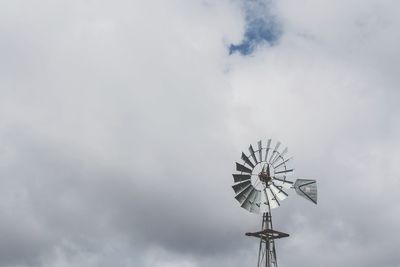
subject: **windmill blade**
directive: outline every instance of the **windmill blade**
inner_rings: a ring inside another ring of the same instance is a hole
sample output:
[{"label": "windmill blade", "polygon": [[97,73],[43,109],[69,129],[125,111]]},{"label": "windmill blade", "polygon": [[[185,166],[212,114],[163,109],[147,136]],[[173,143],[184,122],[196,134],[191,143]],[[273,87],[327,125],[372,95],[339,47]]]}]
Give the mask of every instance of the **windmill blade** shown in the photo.
[{"label": "windmill blade", "polygon": [[256,164],[258,164],[258,161],[256,157],[255,152],[251,144],[249,147],[249,151],[252,157]]},{"label": "windmill blade", "polygon": [[273,183],[278,186],[281,186],[287,189],[291,188],[293,186],[293,182],[288,180],[283,179],[275,177],[273,179]]},{"label": "windmill blade", "polygon": [[280,168],[281,167],[286,165],[283,165],[293,158],[294,157],[289,157],[291,158],[288,158],[282,162],[275,166],[273,167],[276,169]]},{"label": "windmill blade", "polygon": [[251,211],[250,209],[252,205],[251,199],[255,196],[256,192],[256,190],[257,189],[253,188],[252,189],[247,195],[247,196],[241,205],[241,207],[249,211]]},{"label": "windmill blade", "polygon": [[288,152],[288,147],[286,147],[282,152],[278,154],[278,152],[275,158],[273,160],[271,164],[274,165],[275,163],[278,159],[282,159],[283,161],[284,157],[283,159],[284,155]]},{"label": "windmill blade", "polygon": [[288,196],[289,195],[285,192],[279,187],[272,183],[270,186],[271,189],[278,198],[279,200],[283,200],[287,198]]},{"label": "windmill blade", "polygon": [[250,200],[246,200],[242,203],[244,204],[241,204],[241,207],[251,212],[251,208],[252,204],[248,201]]},{"label": "windmill blade", "polygon": [[278,141],[273,151],[273,153],[272,153],[270,158],[268,162],[271,163],[272,160],[277,152],[277,150],[278,150],[281,143]]},{"label": "windmill blade", "polygon": [[281,157],[284,157],[288,151],[288,147],[285,147],[285,148],[280,154]]},{"label": "windmill blade", "polygon": [[265,188],[264,188],[262,192],[261,203],[261,205],[269,205],[269,198]]},{"label": "windmill blade", "polygon": [[250,212],[254,213],[258,213],[256,214],[260,213],[260,205],[257,205],[253,203],[250,209]]},{"label": "windmill blade", "polygon": [[276,174],[287,173],[292,172],[295,170],[293,169],[287,169],[289,170],[284,170],[276,172],[274,173]]},{"label": "windmill blade", "polygon": [[251,174],[252,172],[252,170],[244,166],[239,163],[236,162],[236,170],[242,172],[248,173]]},{"label": "windmill blade", "polygon": [[243,152],[242,151],[241,159],[247,164],[253,168],[255,167],[255,166]]},{"label": "windmill blade", "polygon": [[234,185],[232,187],[236,194],[240,192],[246,188],[250,185],[251,185],[251,181],[250,180],[246,180],[246,181],[241,182]]},{"label": "windmill blade", "polygon": [[266,152],[265,159],[263,160],[267,162],[267,159],[270,148],[271,143],[271,139],[268,139],[267,143]]},{"label": "windmill blade", "polygon": [[274,198],[272,194],[268,189],[268,191],[264,190],[264,193],[268,201],[267,206],[269,203],[269,205],[271,209],[279,207],[278,201],[275,199]]},{"label": "windmill blade", "polygon": [[234,179],[234,181],[235,183],[243,181],[249,180],[251,179],[251,175],[243,174],[232,174]]},{"label": "windmill blade", "polygon": [[257,203],[259,207],[260,203],[261,205],[261,194],[262,196],[261,191],[258,191],[257,189],[257,194],[254,201],[256,205]]},{"label": "windmill blade", "polygon": [[238,194],[235,196],[235,200],[236,198],[240,204],[243,204],[244,202],[247,198],[251,192],[253,189],[254,191],[254,187],[250,185]]},{"label": "windmill blade", "polygon": [[317,204],[317,187],[316,180],[297,179],[295,182],[294,187],[297,194],[316,204]]},{"label": "windmill blade", "polygon": [[251,201],[252,205],[250,209],[250,212],[257,213],[261,212],[260,211],[261,197],[261,192],[257,190],[256,189],[256,193],[254,197]]},{"label": "windmill blade", "polygon": [[260,162],[262,162],[262,142],[260,139],[258,142],[258,146],[259,156]]},{"label": "windmill blade", "polygon": [[277,203],[279,207],[280,205],[280,204],[277,196],[271,188],[270,186],[269,190],[271,193],[274,201],[275,200]]}]

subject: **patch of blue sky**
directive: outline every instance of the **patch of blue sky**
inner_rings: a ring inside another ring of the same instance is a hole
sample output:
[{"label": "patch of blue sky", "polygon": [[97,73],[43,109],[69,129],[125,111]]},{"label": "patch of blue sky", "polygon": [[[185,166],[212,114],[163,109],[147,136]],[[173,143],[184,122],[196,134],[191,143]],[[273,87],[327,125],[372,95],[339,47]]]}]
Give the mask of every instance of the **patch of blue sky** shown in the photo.
[{"label": "patch of blue sky", "polygon": [[257,0],[249,1],[244,0],[244,8],[246,13],[245,20],[246,18],[245,31],[242,41],[238,44],[231,44],[229,47],[229,54],[233,54],[237,52],[243,55],[248,55],[252,54],[257,47],[263,45],[274,45],[279,39],[282,33],[281,26],[277,21],[276,17],[272,16],[270,10],[271,5],[270,1],[264,0]]}]

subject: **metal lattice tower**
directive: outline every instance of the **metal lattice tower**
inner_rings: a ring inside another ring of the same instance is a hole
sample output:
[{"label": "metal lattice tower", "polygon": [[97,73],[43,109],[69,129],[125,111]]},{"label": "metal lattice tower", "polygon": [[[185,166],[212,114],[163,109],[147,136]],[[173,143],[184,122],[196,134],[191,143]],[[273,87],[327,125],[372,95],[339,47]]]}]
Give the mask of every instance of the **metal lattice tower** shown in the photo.
[{"label": "metal lattice tower", "polygon": [[239,173],[233,174],[234,184],[232,187],[235,192],[235,198],[243,208],[253,213],[262,213],[262,220],[261,231],[246,233],[247,236],[252,236],[258,238],[260,243],[259,248],[257,267],[277,267],[278,265],[274,240],[290,236],[287,234],[273,229],[271,209],[279,207],[281,203],[288,195],[284,190],[294,188],[299,195],[317,204],[317,186],[315,180],[297,179],[294,183],[286,178],[288,174],[293,173],[294,169],[287,168],[288,163],[291,158],[284,157],[288,151],[287,147],[280,152],[279,148],[281,144],[279,141],[272,149],[271,142],[269,138],[265,147],[263,147],[261,139],[258,143],[258,150],[254,150],[252,145],[249,146],[249,155],[242,153],[241,157],[243,163],[236,163],[236,169]]},{"label": "metal lattice tower", "polygon": [[[270,238],[266,235],[260,238],[260,242],[258,260],[258,267],[264,267],[262,266],[272,267],[276,267],[277,265],[276,253],[274,239]],[[264,213],[263,215],[262,228],[263,231],[267,231],[271,229],[272,231],[272,218],[270,213]]]}]

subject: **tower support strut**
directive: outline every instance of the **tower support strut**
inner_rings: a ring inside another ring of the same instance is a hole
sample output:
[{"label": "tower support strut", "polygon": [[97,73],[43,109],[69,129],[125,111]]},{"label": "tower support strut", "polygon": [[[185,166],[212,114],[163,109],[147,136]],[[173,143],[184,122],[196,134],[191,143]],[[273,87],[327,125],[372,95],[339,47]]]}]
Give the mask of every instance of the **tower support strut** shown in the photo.
[{"label": "tower support strut", "polygon": [[247,236],[253,236],[259,238],[260,240],[258,256],[258,262],[257,267],[278,267],[277,260],[275,245],[275,241],[273,240],[290,236],[288,234],[273,230],[271,213],[269,212],[263,213],[261,231],[257,232],[250,233],[246,233]]}]

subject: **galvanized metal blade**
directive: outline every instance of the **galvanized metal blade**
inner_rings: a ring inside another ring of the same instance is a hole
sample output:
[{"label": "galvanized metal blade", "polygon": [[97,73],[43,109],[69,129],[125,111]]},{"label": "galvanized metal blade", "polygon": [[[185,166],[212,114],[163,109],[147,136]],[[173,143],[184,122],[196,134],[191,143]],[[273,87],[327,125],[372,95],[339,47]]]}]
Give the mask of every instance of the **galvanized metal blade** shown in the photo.
[{"label": "galvanized metal blade", "polygon": [[247,195],[247,196],[241,205],[241,207],[247,209],[245,210],[251,211],[250,209],[252,205],[251,200],[254,195],[255,197],[256,190],[257,189],[253,188],[252,189]]},{"label": "galvanized metal blade", "polygon": [[280,204],[277,196],[274,191],[273,191],[271,187],[269,189],[272,195],[274,201],[275,200],[277,203],[279,207],[280,205]]},{"label": "galvanized metal blade", "polygon": [[268,162],[271,163],[272,161],[272,160],[277,152],[277,150],[278,150],[281,143],[278,141],[277,144],[276,144],[272,154],[271,155],[271,156]]},{"label": "galvanized metal blade", "polygon": [[254,196],[250,199],[250,203],[252,204],[250,208],[250,212],[257,213],[261,212],[260,211],[260,204],[261,192],[257,190],[255,190],[255,192]]},{"label": "galvanized metal blade", "polygon": [[279,205],[278,201],[274,198],[271,197],[271,199],[269,199],[269,205],[271,209],[274,209],[279,207]]},{"label": "galvanized metal blade", "polygon": [[264,191],[268,200],[268,203],[271,209],[279,207],[279,204],[277,200],[275,199],[270,191],[271,190],[266,190]]},{"label": "galvanized metal blade", "polygon": [[293,186],[293,182],[288,180],[283,179],[276,177],[273,178],[273,183],[278,186],[281,186],[287,189],[291,188]]},{"label": "galvanized metal blade", "polygon": [[234,185],[232,187],[236,194],[240,193],[243,190],[250,185],[251,185],[251,181],[250,180],[246,180],[246,181],[241,182]]},{"label": "galvanized metal blade", "polygon": [[278,199],[283,200],[287,198],[288,196],[288,194],[281,189],[283,188],[279,188],[281,187],[274,185],[276,184],[271,184],[270,187],[271,189],[278,198]]},{"label": "galvanized metal blade", "polygon": [[255,166],[243,152],[242,151],[241,159],[247,164],[253,168],[255,167]]},{"label": "galvanized metal blade", "polygon": [[261,163],[263,161],[262,154],[262,142],[260,139],[258,142],[258,145],[259,159]]},{"label": "galvanized metal blade", "polygon": [[258,161],[256,157],[255,152],[251,144],[249,147],[249,151],[255,163],[258,164]]},{"label": "galvanized metal blade", "polygon": [[271,143],[271,139],[268,139],[266,148],[266,152],[264,161],[268,162],[267,161],[267,160],[270,148]]},{"label": "galvanized metal blade", "polygon": [[286,147],[281,153],[277,153],[277,154],[273,160],[271,164],[273,165],[279,160],[277,159],[281,159],[283,161],[284,159],[284,155],[288,152],[288,148]]},{"label": "galvanized metal blade", "polygon": [[274,165],[274,169],[279,169],[277,168],[285,167],[285,165],[283,164],[285,164],[294,157],[291,157],[284,160],[284,161],[275,166]]},{"label": "galvanized metal blade", "polygon": [[244,204],[243,203],[247,198],[251,192],[251,191],[255,189],[250,185],[251,186],[246,187],[245,189],[235,196],[235,200],[236,198],[240,204]]},{"label": "galvanized metal blade", "polygon": [[257,191],[257,193],[256,197],[254,201],[255,204],[259,207],[261,203],[261,195],[262,197],[261,191]]},{"label": "galvanized metal blade", "polygon": [[252,170],[246,167],[239,163],[236,163],[236,170],[242,172],[248,173],[251,174],[252,172]]},{"label": "galvanized metal blade", "polygon": [[234,181],[235,183],[243,181],[249,180],[251,179],[251,175],[243,174],[232,174],[234,179]]},{"label": "galvanized metal blade", "polygon": [[288,170],[284,170],[275,172],[275,174],[287,173],[292,172],[295,170],[293,169],[286,169]]}]

